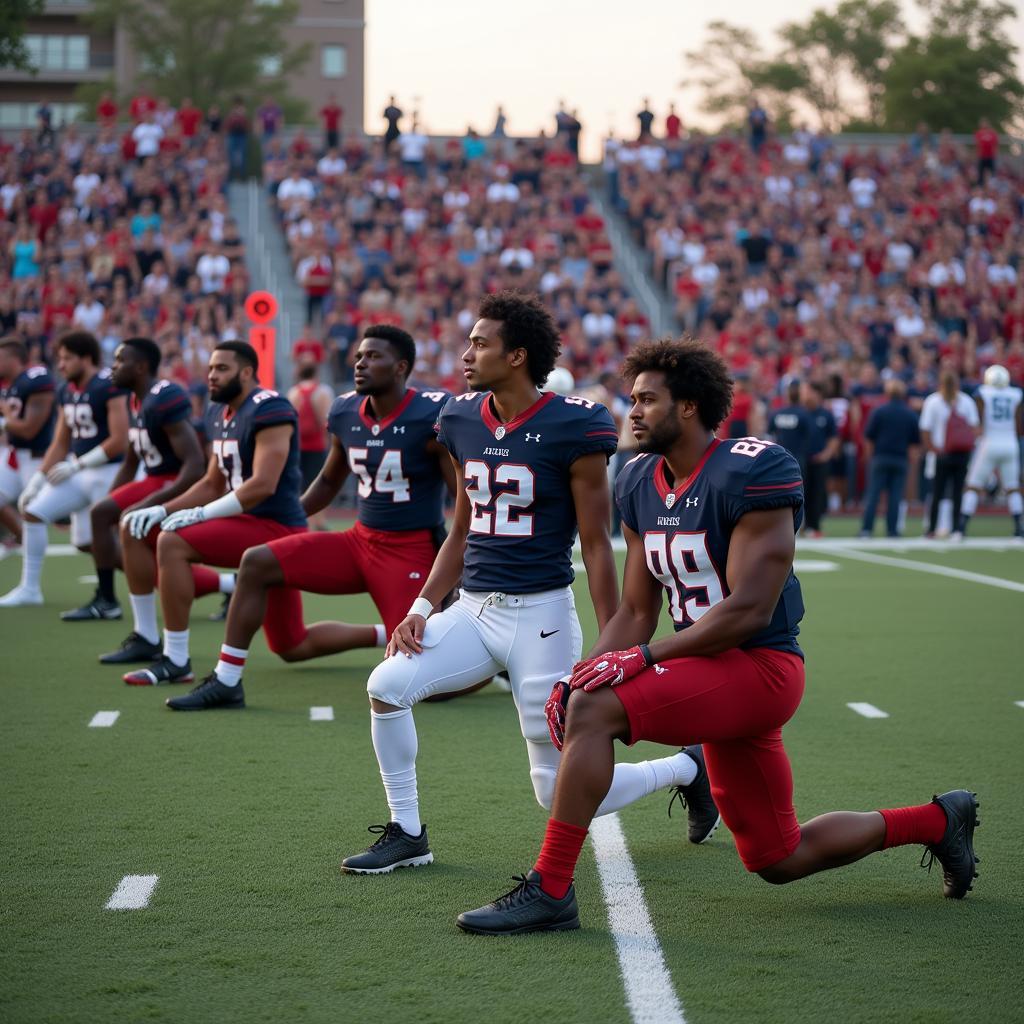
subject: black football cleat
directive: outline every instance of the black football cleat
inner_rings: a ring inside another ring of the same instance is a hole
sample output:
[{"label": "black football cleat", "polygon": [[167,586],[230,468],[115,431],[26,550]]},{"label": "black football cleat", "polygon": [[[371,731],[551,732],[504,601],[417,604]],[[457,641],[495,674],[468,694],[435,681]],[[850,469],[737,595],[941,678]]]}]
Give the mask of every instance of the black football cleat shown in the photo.
[{"label": "black football cleat", "polygon": [[691,843],[698,845],[710,840],[721,821],[721,817],[712,795],[701,745],[682,748],[682,752],[688,755],[698,765],[698,773],[690,784],[673,788],[668,810],[671,818],[673,804],[678,800],[687,810],[688,818],[688,838]]},{"label": "black football cleat", "polygon": [[179,711],[198,711],[218,708],[233,709],[244,709],[245,699],[241,680],[234,686],[225,685],[213,671],[186,695],[168,699],[164,702],[169,708]]},{"label": "black football cleat", "polygon": [[369,826],[368,831],[379,834],[379,838],[362,853],[345,858],[340,866],[344,873],[363,874],[384,874],[393,872],[396,868],[426,866],[434,861],[429,846],[426,825],[423,825],[419,836],[409,836],[396,821],[385,824]]},{"label": "black football cleat", "polygon": [[509,935],[540,931],[572,930],[580,927],[574,887],[570,886],[565,896],[559,900],[545,893],[541,887],[541,875],[532,868],[526,875],[514,877],[519,883],[515,888],[486,906],[459,914],[456,923],[459,928],[469,933],[487,935]]},{"label": "black football cleat", "polygon": [[123,676],[123,681],[129,685],[141,686],[160,685],[175,683],[191,683],[194,679],[194,674],[191,669],[190,660],[180,666],[161,653],[148,668],[128,673]]},{"label": "black football cleat", "polygon": [[119,620],[124,616],[120,605],[116,600],[109,600],[105,598],[97,591],[91,601],[79,608],[61,613],[60,618],[64,622],[86,621]]},{"label": "black football cleat", "polygon": [[933,861],[937,859],[943,870],[943,887],[945,897],[953,899],[963,899],[973,887],[973,880],[978,876],[975,866],[979,861],[973,850],[973,832],[980,823],[977,817],[978,803],[974,794],[966,790],[954,790],[933,798],[932,802],[938,804],[946,814],[947,826],[942,840],[937,844],[927,846],[921,862],[930,872]]},{"label": "black football cleat", "polygon": [[98,660],[102,664],[123,664],[143,662],[151,662],[159,658],[162,652],[162,647],[160,643],[151,643],[138,633],[133,631],[122,642],[118,650],[101,655]]}]

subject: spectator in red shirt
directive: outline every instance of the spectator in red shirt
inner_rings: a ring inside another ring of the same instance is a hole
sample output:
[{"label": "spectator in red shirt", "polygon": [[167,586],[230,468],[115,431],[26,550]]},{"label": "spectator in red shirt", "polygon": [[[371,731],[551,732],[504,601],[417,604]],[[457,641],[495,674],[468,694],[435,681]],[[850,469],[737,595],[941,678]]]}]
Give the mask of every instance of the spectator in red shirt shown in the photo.
[{"label": "spectator in red shirt", "polygon": [[999,144],[999,134],[992,128],[988,118],[982,118],[978,129],[974,135],[978,167],[978,177],[979,183],[984,184],[987,177],[995,172],[996,160]]},{"label": "spectator in red shirt", "polygon": [[177,112],[177,120],[183,137],[190,140],[195,137],[203,116],[201,111],[194,106],[190,98],[186,97],[182,102]]},{"label": "spectator in red shirt", "polygon": [[155,112],[157,106],[155,100],[143,92],[133,97],[130,104],[129,112],[133,122],[138,123],[144,120],[147,114]]},{"label": "spectator in red shirt", "polygon": [[324,126],[326,144],[326,148],[331,149],[339,147],[341,124],[344,112],[342,107],[338,105],[336,93],[329,93],[328,101],[321,109],[319,113]]},{"label": "spectator in red shirt", "polygon": [[677,140],[681,137],[682,121],[676,112],[674,103],[670,103],[669,109],[669,113],[666,119],[666,139],[673,140]]},{"label": "spectator in red shirt", "polygon": [[322,364],[325,356],[324,346],[317,336],[314,326],[310,323],[306,325],[303,335],[296,341],[292,349],[292,358],[297,364],[305,360],[310,360],[317,365]]},{"label": "spectator in red shirt", "polygon": [[112,97],[110,92],[104,92],[101,97],[96,108],[97,118],[101,125],[113,124],[117,120],[118,108],[117,104]]}]

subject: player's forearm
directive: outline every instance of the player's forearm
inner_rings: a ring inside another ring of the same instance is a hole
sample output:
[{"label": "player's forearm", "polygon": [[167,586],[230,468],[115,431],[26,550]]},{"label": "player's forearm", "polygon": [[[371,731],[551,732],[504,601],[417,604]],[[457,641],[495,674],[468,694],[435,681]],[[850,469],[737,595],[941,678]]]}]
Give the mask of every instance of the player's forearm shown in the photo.
[{"label": "player's forearm", "polygon": [[657,626],[657,611],[654,615],[622,605],[609,619],[601,630],[598,639],[587,655],[588,658],[613,650],[626,650],[639,644],[649,642]]},{"label": "player's forearm", "polygon": [[609,542],[606,536],[599,541],[584,544],[581,551],[588,578],[588,585],[598,624],[599,630],[603,630],[605,626],[615,614],[619,603],[617,576],[613,553]]},{"label": "player's forearm", "polygon": [[39,471],[45,475],[50,469],[58,463],[66,459],[70,450],[70,443],[66,441],[55,440],[45,454],[42,462],[40,466]]},{"label": "player's forearm", "polygon": [[734,593],[709,610],[693,625],[670,636],[658,640],[650,645],[652,661],[661,661],[686,657],[713,656],[738,647],[769,625],[777,599],[777,594],[769,605],[760,600],[746,600]]},{"label": "player's forearm", "polygon": [[125,452],[128,446],[128,440],[127,435],[123,437],[112,435],[101,443],[101,447],[106,455],[109,461],[122,456]]},{"label": "player's forearm", "polygon": [[[128,483],[134,478],[137,468],[137,464],[130,459],[125,459],[121,464],[110,485],[111,492]],[[160,500],[154,499],[153,504],[160,504]]]},{"label": "player's forearm", "polygon": [[326,480],[320,475],[310,485],[301,497],[301,504],[307,516],[315,515],[329,506],[337,494],[340,487],[340,483],[336,485]]},{"label": "player's forearm", "polygon": [[206,504],[223,495],[224,491],[223,485],[219,489],[212,484],[208,476],[204,476],[181,495],[169,502],[164,503],[166,512],[169,514],[173,512]]},{"label": "player's forearm", "polygon": [[436,608],[459,582],[463,573],[466,536],[460,533],[450,533],[440,548],[426,582],[419,596],[428,601]]},{"label": "player's forearm", "polygon": [[186,466],[182,468],[177,477],[166,486],[157,491],[147,499],[147,505],[163,505],[167,507],[170,502],[184,494],[195,485],[199,474]]}]

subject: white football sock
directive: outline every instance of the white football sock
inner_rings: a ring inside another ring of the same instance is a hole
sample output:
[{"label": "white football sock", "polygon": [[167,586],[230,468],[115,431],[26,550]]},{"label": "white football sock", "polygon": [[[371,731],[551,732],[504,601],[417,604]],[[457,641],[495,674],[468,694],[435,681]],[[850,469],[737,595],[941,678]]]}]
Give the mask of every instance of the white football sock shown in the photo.
[{"label": "white football sock", "polygon": [[979,493],[973,490],[969,490],[964,493],[961,505],[961,514],[968,517],[975,515],[979,502]]},{"label": "white football sock", "polygon": [[25,521],[23,525],[23,556],[21,582],[21,586],[33,590],[38,590],[40,586],[41,571],[45,555],[47,543],[47,524]]},{"label": "white football sock", "polygon": [[1016,516],[1024,514],[1024,496],[1018,491],[1013,491],[1008,496],[1008,510],[1011,516]]},{"label": "white football sock", "polygon": [[377,624],[374,626],[376,638],[376,647],[382,648],[387,646],[388,638],[385,628],[382,624]]},{"label": "white football sock", "polygon": [[235,591],[236,575],[232,573],[223,573],[219,575],[219,592],[222,594],[231,594]]},{"label": "white football sock", "polygon": [[134,622],[134,631],[150,643],[155,644],[159,642],[160,635],[157,622],[156,607],[156,595],[154,591],[143,595],[129,594]]},{"label": "white football sock", "polygon": [[240,649],[224,644],[221,648],[220,658],[217,663],[215,670],[218,679],[225,685],[231,687],[237,686],[241,680],[247,655],[247,649]]},{"label": "white football sock", "polygon": [[602,815],[616,811],[658,790],[678,785],[689,785],[696,776],[698,769],[693,759],[682,751],[670,757],[636,763],[616,763],[612,784],[596,813]]},{"label": "white football sock", "polygon": [[418,836],[422,830],[419,812],[415,761],[418,749],[417,735],[411,708],[395,712],[380,714],[371,710],[371,736],[390,810],[390,820],[397,822],[409,836]]},{"label": "white football sock", "polygon": [[165,629],[163,653],[177,666],[184,666],[189,660],[189,630],[179,631],[172,631]]}]

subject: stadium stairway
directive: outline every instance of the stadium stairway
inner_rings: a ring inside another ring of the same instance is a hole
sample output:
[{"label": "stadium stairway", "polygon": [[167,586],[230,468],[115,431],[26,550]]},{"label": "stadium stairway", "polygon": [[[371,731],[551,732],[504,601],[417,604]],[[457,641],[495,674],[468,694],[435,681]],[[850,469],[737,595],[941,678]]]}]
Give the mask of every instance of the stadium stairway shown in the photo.
[{"label": "stadium stairway", "polygon": [[265,189],[256,181],[230,183],[228,196],[229,208],[238,225],[246,246],[247,261],[253,290],[266,290],[277,298],[280,311],[273,325],[278,329],[275,374],[278,389],[285,390],[294,381],[290,349],[304,327],[305,296],[295,277],[285,238]]},{"label": "stadium stairway", "polygon": [[605,177],[599,168],[592,168],[587,176],[588,190],[592,205],[605,222],[606,233],[613,250],[613,264],[651,325],[654,337],[679,336],[680,329],[671,300],[662,288],[655,284],[650,272],[651,262],[649,254],[635,242],[625,221],[608,200]]}]

